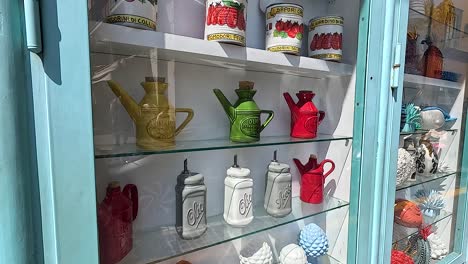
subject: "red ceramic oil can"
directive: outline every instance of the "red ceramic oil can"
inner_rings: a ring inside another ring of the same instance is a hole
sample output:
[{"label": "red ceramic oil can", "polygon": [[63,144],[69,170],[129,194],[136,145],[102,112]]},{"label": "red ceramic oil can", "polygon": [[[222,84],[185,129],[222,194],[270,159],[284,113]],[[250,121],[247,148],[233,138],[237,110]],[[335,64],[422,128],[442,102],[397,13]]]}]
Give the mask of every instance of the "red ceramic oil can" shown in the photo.
[{"label": "red ceramic oil can", "polygon": [[135,185],[131,184],[126,185],[122,191],[121,190],[119,182],[113,182],[108,185],[106,197],[99,206],[98,211],[99,242],[100,248],[100,264],[114,264],[118,262],[128,254],[132,248],[133,244],[132,232],[132,222],[136,218],[138,211],[138,192]]},{"label": "red ceramic oil can", "polygon": [[296,94],[299,100],[296,104],[289,93],[282,93],[290,109],[291,113],[291,131],[290,133],[291,137],[300,138],[315,138],[317,135],[318,126],[325,117],[325,111],[319,111],[312,101],[315,95],[312,91],[307,91],[303,90],[305,91],[300,91]]},{"label": "red ceramic oil can", "polygon": [[[293,159],[298,169],[301,174],[301,178],[300,197],[302,201],[309,203],[315,204],[319,204],[323,202],[323,195],[325,179],[330,173],[334,171],[335,166],[334,162],[328,159],[323,160],[320,164],[317,165],[317,158],[313,155],[311,155],[307,164],[303,164],[297,159]],[[324,166],[327,162],[331,164],[331,168],[324,174]]]}]

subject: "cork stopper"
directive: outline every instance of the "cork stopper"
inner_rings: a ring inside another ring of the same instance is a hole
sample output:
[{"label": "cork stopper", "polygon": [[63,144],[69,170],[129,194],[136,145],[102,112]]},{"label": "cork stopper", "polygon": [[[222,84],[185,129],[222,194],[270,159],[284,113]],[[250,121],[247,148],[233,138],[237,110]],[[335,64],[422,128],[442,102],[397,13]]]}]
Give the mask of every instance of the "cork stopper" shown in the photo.
[{"label": "cork stopper", "polygon": [[109,183],[108,186],[110,188],[116,188],[120,187],[120,182],[118,181],[113,181]]},{"label": "cork stopper", "polygon": [[156,77],[152,76],[154,77],[145,77],[145,82],[152,82],[165,83],[165,78],[163,77]]},{"label": "cork stopper", "polygon": [[309,157],[309,159],[317,159],[317,156],[315,154],[311,154]]},{"label": "cork stopper", "polygon": [[239,89],[244,90],[252,90],[254,87],[254,82],[248,81],[240,81],[239,84]]}]

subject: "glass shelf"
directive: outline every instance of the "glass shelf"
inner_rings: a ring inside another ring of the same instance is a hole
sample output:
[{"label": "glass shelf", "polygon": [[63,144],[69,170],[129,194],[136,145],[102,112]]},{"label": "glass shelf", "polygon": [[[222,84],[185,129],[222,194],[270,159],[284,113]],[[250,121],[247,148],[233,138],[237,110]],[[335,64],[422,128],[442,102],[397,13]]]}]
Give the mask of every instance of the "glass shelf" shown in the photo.
[{"label": "glass shelf", "polygon": [[90,46],[93,53],[98,53],[128,56],[133,56],[203,65],[263,72],[287,74],[311,78],[325,78],[333,76],[351,76],[355,67],[351,65],[305,57],[276,53],[258,49],[219,43],[211,41],[167,33],[142,30],[104,23],[97,23],[92,26]]},{"label": "glass shelf", "polygon": [[292,199],[292,213],[285,217],[281,218],[275,218],[268,215],[262,205],[254,208],[254,220],[247,226],[243,228],[230,227],[224,220],[222,214],[214,216],[208,217],[208,229],[206,233],[199,238],[194,240],[184,240],[179,238],[174,226],[167,226],[161,227],[156,230],[148,230],[134,233],[134,245],[132,251],[118,264],[140,264],[155,263],[217,245],[284,225],[350,205],[348,202],[332,197],[326,197],[322,204],[313,204],[303,203],[297,196]]},{"label": "glass shelf", "polygon": [[[394,223],[393,235],[392,244],[398,243],[401,241],[410,237],[418,232],[419,232],[418,228],[410,228],[402,226],[396,223]],[[432,218],[425,215],[423,215],[424,219],[424,226],[434,225],[435,224],[447,218],[452,216],[452,213],[444,210],[441,210],[441,214],[437,216]]]},{"label": "glass shelf", "polygon": [[[428,130],[418,130],[414,132],[400,132],[400,136],[414,135],[421,134],[425,134],[429,132]],[[449,129],[445,130],[435,130],[438,132],[449,132],[453,134],[457,132],[459,130],[455,129]]]},{"label": "glass shelf", "polygon": [[279,145],[298,144],[303,143],[320,142],[344,140],[351,140],[353,137],[332,135],[319,134],[316,138],[310,139],[302,139],[292,138],[289,136],[269,136],[261,137],[261,141],[250,143],[236,143],[232,142],[228,139],[216,139],[193,141],[177,141],[175,146],[168,148],[153,150],[147,150],[138,148],[135,144],[113,145],[95,145],[95,159],[122,157],[159,154],[169,153],[188,152],[212,150],[225,149],[246,148],[253,147]]},{"label": "glass shelf", "polygon": [[[411,74],[405,74],[404,77],[404,87],[406,88],[419,89],[439,89],[441,88],[461,90],[463,84],[462,83],[444,80],[432,78],[430,78],[423,76]],[[459,78],[462,79],[464,78]]]},{"label": "glass shelf", "polygon": [[428,177],[417,175],[415,181],[408,181],[404,183],[396,188],[396,191],[400,191],[406,189],[423,184],[442,179],[446,178],[453,175],[455,175],[459,172],[440,172],[442,173],[437,173],[429,177]]}]

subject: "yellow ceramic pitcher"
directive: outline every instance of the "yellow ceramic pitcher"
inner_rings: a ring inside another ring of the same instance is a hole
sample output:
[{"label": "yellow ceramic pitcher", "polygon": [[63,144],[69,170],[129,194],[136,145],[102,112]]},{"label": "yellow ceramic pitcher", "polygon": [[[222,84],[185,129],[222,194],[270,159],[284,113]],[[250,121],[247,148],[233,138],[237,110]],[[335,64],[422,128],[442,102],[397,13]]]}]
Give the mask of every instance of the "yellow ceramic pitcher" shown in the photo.
[{"label": "yellow ceramic pitcher", "polygon": [[[137,146],[146,149],[156,149],[173,146],[175,143],[175,136],[179,134],[184,127],[191,121],[194,115],[193,110],[188,108],[175,108],[171,107],[165,94],[169,84],[164,82],[164,78],[145,77],[145,82],[140,83],[145,90],[145,95],[139,104],[116,82],[111,80],[107,82],[111,89],[119,99],[136,125],[136,132]],[[176,112],[185,112],[188,114],[186,118],[179,127],[176,128]]]}]

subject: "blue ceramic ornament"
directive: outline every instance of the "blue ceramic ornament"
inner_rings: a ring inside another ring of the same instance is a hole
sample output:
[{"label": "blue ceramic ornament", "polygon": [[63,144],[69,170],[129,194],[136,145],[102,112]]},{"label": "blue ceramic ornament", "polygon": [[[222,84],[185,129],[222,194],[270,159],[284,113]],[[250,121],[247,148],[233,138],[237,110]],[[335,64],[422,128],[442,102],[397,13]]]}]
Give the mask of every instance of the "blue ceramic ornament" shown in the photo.
[{"label": "blue ceramic ornament", "polygon": [[299,238],[299,244],[304,250],[307,256],[312,257],[318,257],[324,255],[328,252],[329,243],[325,233],[320,227],[315,224],[311,223],[301,230]]}]

